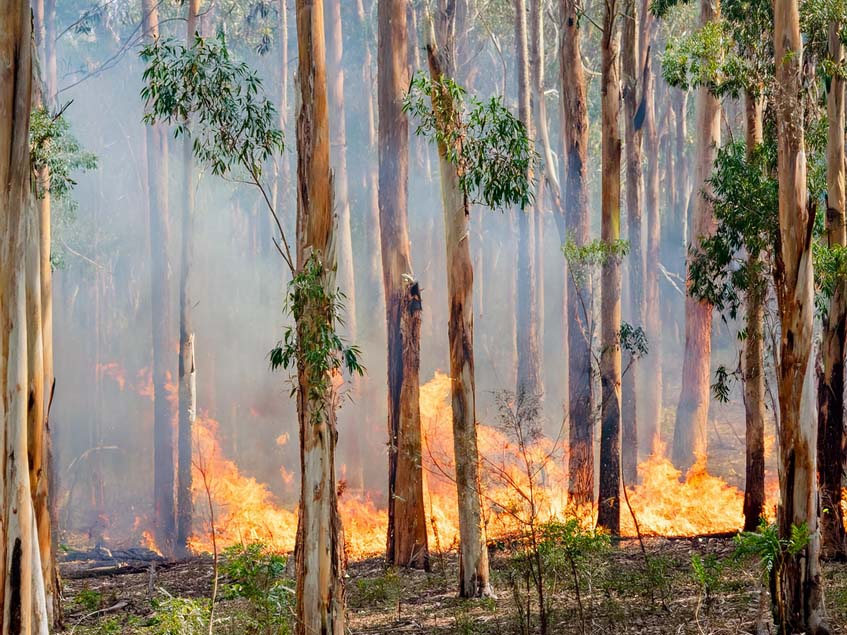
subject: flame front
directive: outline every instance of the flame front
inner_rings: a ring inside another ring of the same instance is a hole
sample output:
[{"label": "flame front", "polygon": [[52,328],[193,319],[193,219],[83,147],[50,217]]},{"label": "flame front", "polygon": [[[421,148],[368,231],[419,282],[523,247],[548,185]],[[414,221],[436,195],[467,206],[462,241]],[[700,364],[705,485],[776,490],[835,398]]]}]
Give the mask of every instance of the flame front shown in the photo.
[{"label": "flame front", "polygon": [[[190,547],[197,551],[212,551],[212,538],[209,522],[209,496],[214,510],[217,548],[259,540],[282,552],[293,551],[297,525],[296,506],[282,506],[267,485],[242,474],[235,462],[225,456],[218,440],[218,423],[203,415],[195,423],[194,497],[198,518]],[[480,480],[489,539],[523,532],[530,518],[538,522],[575,513],[588,524],[594,521],[593,509],[568,509],[566,468],[562,450],[552,438],[540,437],[524,449],[499,428],[479,424]],[[707,472],[704,460],[698,461],[684,477],[661,452],[650,457],[639,466],[640,483],[626,491],[629,505],[622,500],[622,534],[635,536],[634,514],[643,535],[684,536],[737,531],[743,524],[743,492]],[[448,549],[457,545],[459,533],[453,458],[449,376],[439,373],[421,388],[420,398],[422,419],[424,495],[431,549]],[[354,558],[378,554],[384,550],[387,519],[387,511],[373,501],[381,497],[342,491],[339,502],[347,554]],[[292,475],[283,469],[283,479],[290,481]],[[286,443],[284,435],[277,442]]]}]

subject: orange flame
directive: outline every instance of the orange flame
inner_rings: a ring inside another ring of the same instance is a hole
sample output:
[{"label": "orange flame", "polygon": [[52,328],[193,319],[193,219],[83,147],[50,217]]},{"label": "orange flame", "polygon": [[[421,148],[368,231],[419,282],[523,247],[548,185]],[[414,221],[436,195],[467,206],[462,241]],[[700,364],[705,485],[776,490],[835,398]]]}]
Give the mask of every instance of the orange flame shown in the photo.
[{"label": "orange flame", "polygon": [[[218,423],[207,416],[200,416],[195,425],[194,495],[198,518],[190,544],[195,551],[211,551],[212,542],[208,524],[208,495],[214,510],[218,549],[234,544],[261,541],[282,553],[293,550],[297,526],[296,504],[282,505],[266,484],[242,473],[236,463],[225,455],[218,440]],[[490,539],[525,530],[530,513],[537,522],[576,513],[587,525],[594,520],[594,509],[570,510],[567,499],[567,477],[563,451],[554,440],[542,436],[523,449],[501,429],[479,424],[480,479],[484,514]],[[704,460],[698,461],[684,476],[659,452],[639,465],[640,483],[627,489],[628,499],[643,535],[696,535],[737,531],[743,525],[743,492],[707,472]],[[428,517],[430,545],[432,549],[449,549],[458,543],[458,515],[454,471],[449,376],[439,373],[420,389],[423,443],[424,497]],[[372,555],[384,551],[387,518],[378,496],[342,492],[339,499],[346,549],[351,558]],[[635,536],[635,526],[626,501],[622,500],[622,534]],[[294,475],[284,467],[280,471],[284,482],[293,483]],[[281,446],[289,439],[282,434],[277,441]],[[769,485],[769,495],[773,495],[773,483]]]}]

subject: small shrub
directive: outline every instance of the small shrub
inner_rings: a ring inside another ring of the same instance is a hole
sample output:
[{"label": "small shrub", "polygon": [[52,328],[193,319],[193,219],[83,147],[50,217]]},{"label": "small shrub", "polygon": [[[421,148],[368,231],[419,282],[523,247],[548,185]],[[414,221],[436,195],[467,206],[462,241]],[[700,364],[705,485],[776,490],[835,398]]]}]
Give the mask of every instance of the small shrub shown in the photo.
[{"label": "small shrub", "polygon": [[363,578],[355,580],[355,599],[351,598],[351,604],[360,607],[366,607],[378,605],[390,605],[397,604],[400,599],[400,578],[395,568],[388,568],[384,574],[375,578]]},{"label": "small shrub", "polygon": [[241,598],[247,601],[251,608],[251,616],[255,624],[256,631],[268,635],[284,635],[291,632],[291,617],[293,612],[294,590],[294,582],[288,579],[285,574],[287,560],[285,556],[274,553],[263,543],[253,543],[248,545],[237,545],[224,550],[221,571],[226,581],[223,587],[223,597],[232,599]]},{"label": "small shrub", "polygon": [[203,635],[208,632],[209,608],[209,601],[204,599],[198,599],[175,597],[164,592],[164,598],[152,600],[154,614],[149,626],[149,632],[158,635]]},{"label": "small shrub", "polygon": [[82,609],[89,612],[98,611],[101,607],[102,609],[103,599],[102,593],[98,591],[84,588],[74,597],[73,604]]}]

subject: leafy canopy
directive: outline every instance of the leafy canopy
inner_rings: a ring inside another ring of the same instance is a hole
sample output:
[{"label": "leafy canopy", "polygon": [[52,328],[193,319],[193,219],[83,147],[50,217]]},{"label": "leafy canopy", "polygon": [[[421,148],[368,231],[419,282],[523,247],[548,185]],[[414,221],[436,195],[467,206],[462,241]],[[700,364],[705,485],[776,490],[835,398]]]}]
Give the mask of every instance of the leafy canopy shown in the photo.
[{"label": "leafy canopy", "polygon": [[457,167],[461,189],[471,201],[497,210],[516,205],[523,208],[531,204],[533,197],[530,170],[537,156],[524,124],[505,107],[500,96],[483,101],[473,97],[466,102],[466,90],[447,76],[435,81],[420,71],[415,74],[403,104],[404,111],[413,115],[419,121],[415,132],[444,147],[448,161]]},{"label": "leafy canopy", "polygon": [[149,124],[164,122],[173,125],[176,138],[187,133],[192,136],[194,155],[215,174],[221,176],[243,168],[254,180],[259,178],[264,163],[284,150],[283,132],[279,129],[276,109],[264,93],[260,78],[249,65],[231,60],[223,33],[212,40],[197,36],[190,47],[171,39],[158,40],[142,48],[141,58],[147,65],[143,74],[144,85],[141,94],[148,108],[143,120]]}]

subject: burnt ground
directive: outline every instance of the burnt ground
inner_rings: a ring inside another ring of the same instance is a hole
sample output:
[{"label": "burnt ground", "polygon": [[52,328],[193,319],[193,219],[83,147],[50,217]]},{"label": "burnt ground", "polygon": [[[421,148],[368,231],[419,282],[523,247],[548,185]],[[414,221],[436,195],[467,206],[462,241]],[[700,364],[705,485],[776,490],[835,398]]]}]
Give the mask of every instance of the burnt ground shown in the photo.
[{"label": "burnt ground", "polygon": [[[647,634],[755,634],[768,617],[767,597],[762,597],[758,565],[754,562],[733,560],[734,545],[731,538],[647,539],[645,557],[636,541],[626,540],[581,563],[580,582],[581,617],[571,574],[548,580],[550,633]],[[390,633],[461,634],[526,633],[518,606],[526,606],[523,576],[516,572],[513,555],[503,549],[492,549],[492,579],[497,599],[463,600],[456,597],[457,561],[455,554],[434,555],[431,572],[388,570],[379,558],[349,563],[346,583],[348,632],[365,634]],[[84,564],[65,563],[64,609],[66,630],[82,635],[128,633],[183,635],[205,632],[204,619],[194,620],[182,614],[178,620],[162,618],[163,603],[168,597],[208,599],[213,576],[211,560],[198,558],[186,562],[157,564],[155,570],[71,580]],[[268,630],[259,625],[246,600],[222,598],[216,605],[215,633],[290,633],[288,620]],[[824,565],[826,604],[832,633],[847,633],[847,565],[832,563]],[[691,558],[696,555],[706,562],[721,562],[719,569],[711,572],[707,592],[694,576]],[[538,632],[533,607],[533,624],[528,633]]]}]

